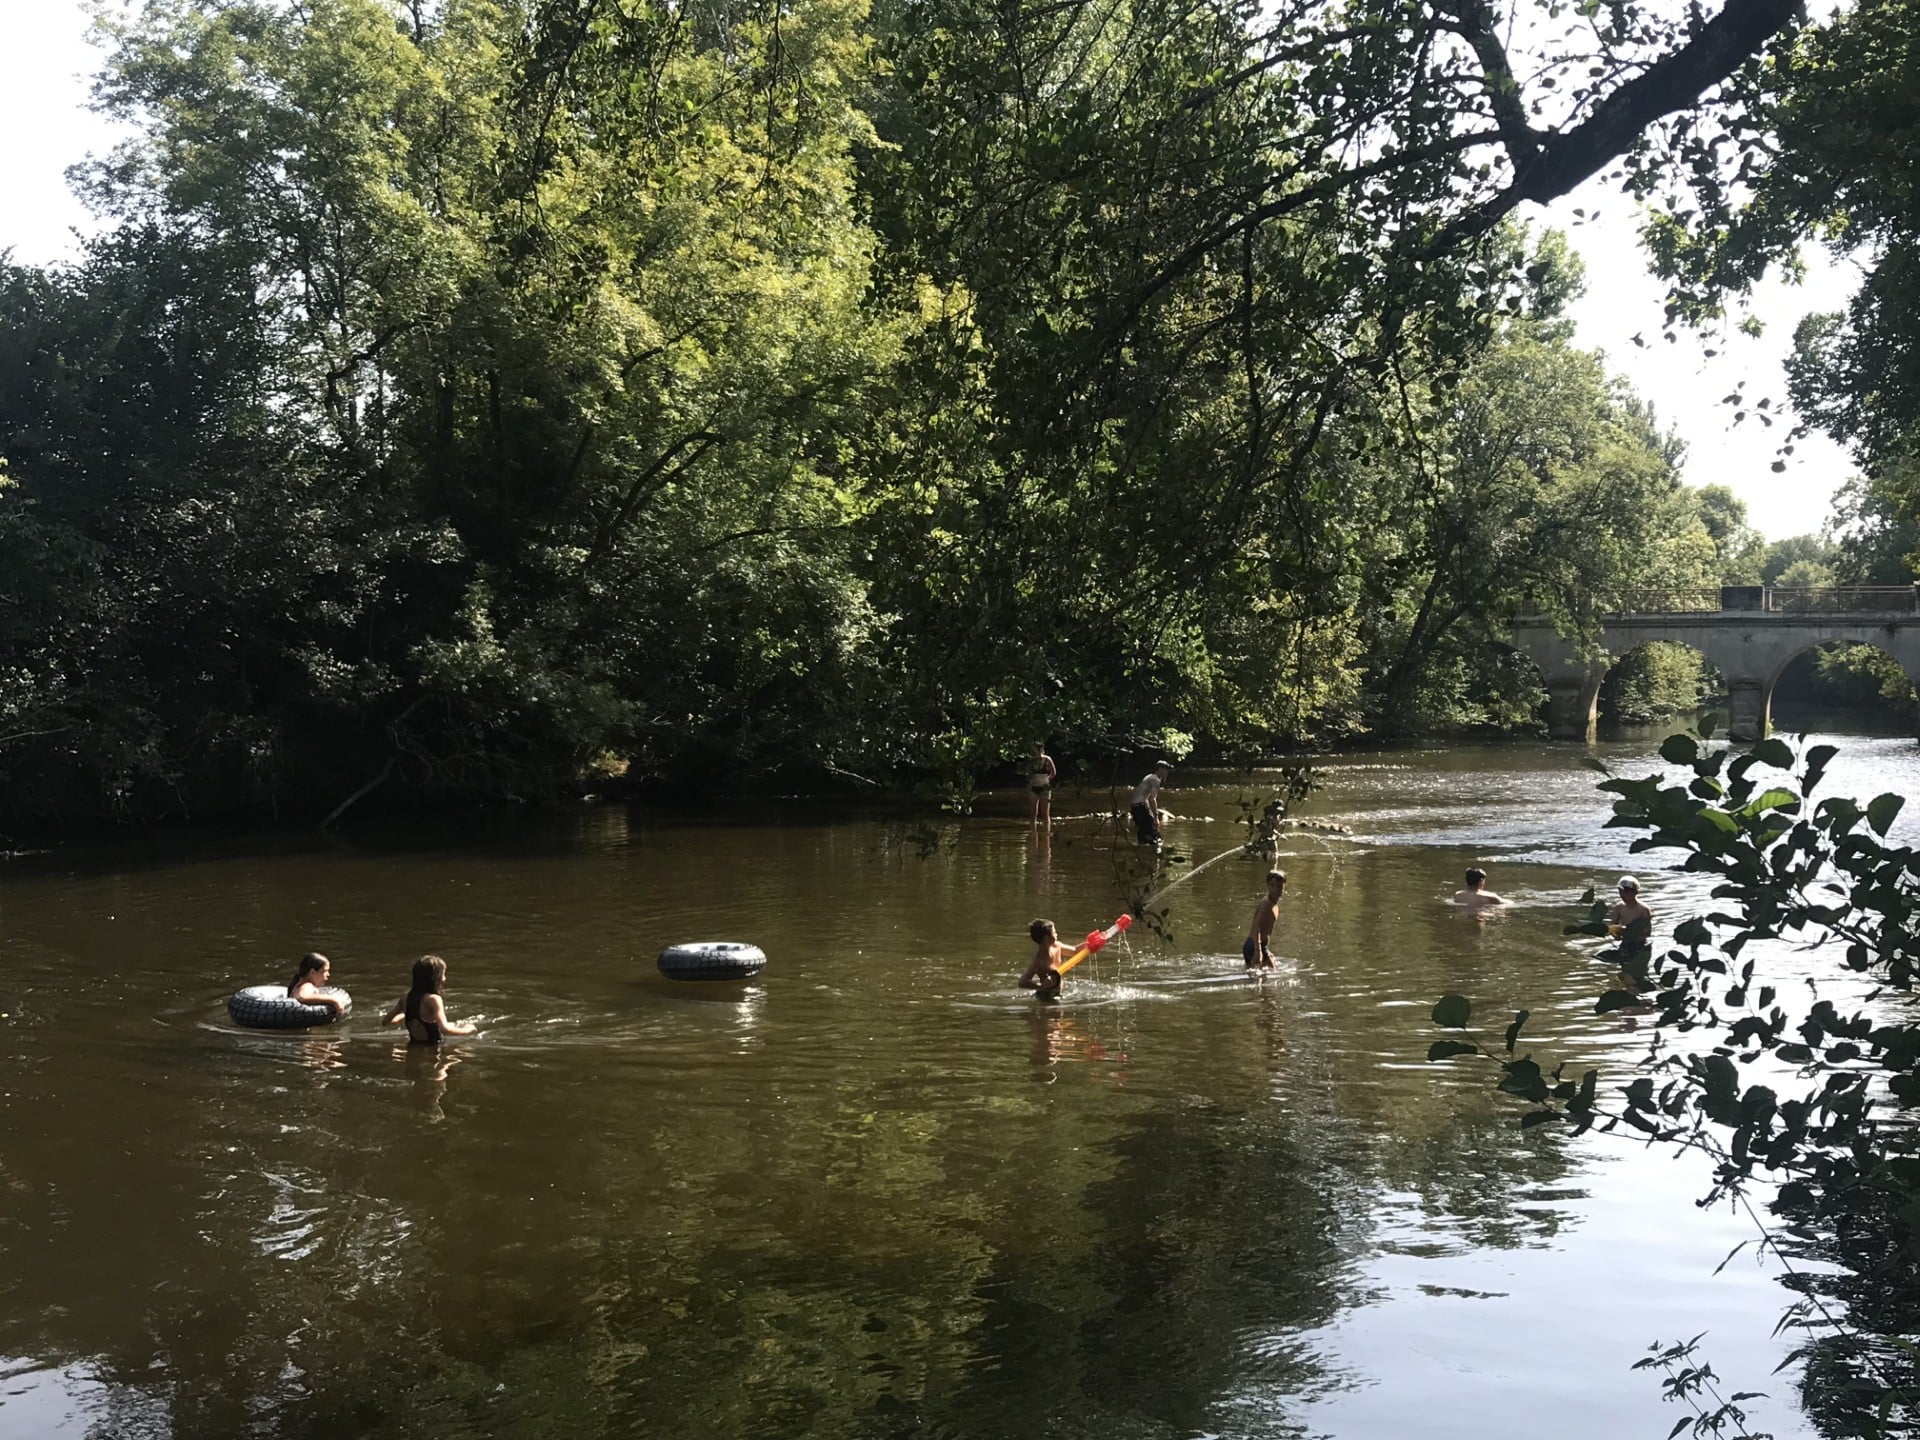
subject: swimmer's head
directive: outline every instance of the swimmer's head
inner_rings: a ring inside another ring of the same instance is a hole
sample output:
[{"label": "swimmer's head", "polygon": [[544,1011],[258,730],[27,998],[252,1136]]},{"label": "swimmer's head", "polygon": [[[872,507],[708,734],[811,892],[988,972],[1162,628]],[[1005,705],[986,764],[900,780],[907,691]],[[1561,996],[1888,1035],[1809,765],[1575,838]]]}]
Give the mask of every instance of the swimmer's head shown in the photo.
[{"label": "swimmer's head", "polygon": [[1287,881],[1287,877],[1283,871],[1275,869],[1270,871],[1266,877],[1269,890],[1276,892],[1283,891]]},{"label": "swimmer's head", "polygon": [[414,962],[412,968],[412,988],[416,993],[429,994],[440,993],[447,971],[446,962],[440,957],[433,955],[424,955]]},{"label": "swimmer's head", "polygon": [[1621,878],[1618,884],[1618,889],[1622,894],[1631,896],[1636,895],[1640,887],[1638,882],[1633,876],[1626,876]]},{"label": "swimmer's head", "polygon": [[1029,929],[1030,938],[1037,944],[1052,943],[1056,937],[1056,929],[1053,921],[1045,919],[1036,919],[1031,922]]},{"label": "swimmer's head", "polygon": [[1486,872],[1478,867],[1471,867],[1465,873],[1465,880],[1468,890],[1477,890],[1484,884],[1487,878]]},{"label": "swimmer's head", "polygon": [[323,982],[330,970],[330,963],[327,957],[317,952],[309,952],[299,960],[295,980],[296,985],[311,975],[318,975]]},{"label": "swimmer's head", "polygon": [[1155,763],[1154,770],[1164,780],[1170,772],[1171,767],[1169,762],[1162,760]]}]

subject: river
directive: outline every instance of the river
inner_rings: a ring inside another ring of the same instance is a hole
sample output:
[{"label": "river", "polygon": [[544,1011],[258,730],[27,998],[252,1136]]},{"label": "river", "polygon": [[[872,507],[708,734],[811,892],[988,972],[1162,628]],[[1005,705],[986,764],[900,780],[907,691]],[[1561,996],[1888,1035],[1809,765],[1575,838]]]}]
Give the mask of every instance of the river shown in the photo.
[{"label": "river", "polygon": [[[1781,1438],[1808,1435],[1772,1324],[1789,1296],[1747,1257],[1712,1272],[1751,1227],[1735,1213],[1696,1210],[1701,1168],[1607,1137],[1520,1130],[1483,1069],[1425,1063],[1433,1000],[1459,991],[1487,1018],[1532,1008],[1525,1049],[1623,1077],[1646,1035],[1590,1009],[1605,971],[1560,932],[1580,891],[1630,868],[1579,746],[1441,745],[1329,760],[1308,813],[1353,834],[1289,836],[1278,971],[1250,981],[1237,955],[1265,866],[1236,856],[1172,892],[1162,936],[1137,929],[1070,977],[1064,1004],[1040,1007],[1013,991],[1035,914],[1075,936],[1115,916],[1140,853],[1104,819],[1108,791],[1062,792],[1052,842],[1035,843],[1008,796],[972,819],[929,823],[774,806],[702,823],[622,809],[360,834],[351,842],[206,836],[12,861],[0,882],[0,1431],[7,1440],[330,1440],[334,1437],[1400,1437],[1663,1437],[1680,1415],[1632,1365],[1652,1343],[1694,1336],[1728,1389],[1770,1391],[1753,1423]],[[234,1029],[223,1011],[230,990],[283,977],[305,948],[325,950],[359,1008],[342,1027],[293,1037]],[[377,1020],[422,949],[448,958],[447,1008],[484,1032],[437,1055],[406,1050]],[[1169,873],[1236,844],[1242,778],[1174,774]],[[652,957],[667,942],[747,938],[772,957],[758,983],[707,988],[663,981]],[[1850,737],[1827,789],[1920,792],[1920,751],[1909,739]],[[1483,924],[1443,903],[1476,861],[1513,905]],[[1697,883],[1635,861],[1664,930],[1701,896]],[[1655,766],[1651,740],[1594,752],[1633,774]]]}]

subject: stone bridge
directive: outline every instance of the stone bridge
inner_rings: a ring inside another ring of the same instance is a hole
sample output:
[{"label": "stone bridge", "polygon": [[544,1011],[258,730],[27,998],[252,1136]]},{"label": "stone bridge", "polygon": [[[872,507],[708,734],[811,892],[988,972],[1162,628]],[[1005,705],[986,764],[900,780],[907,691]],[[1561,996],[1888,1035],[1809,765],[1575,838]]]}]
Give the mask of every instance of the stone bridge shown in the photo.
[{"label": "stone bridge", "polygon": [[1628,591],[1617,598],[1617,611],[1600,616],[1594,651],[1564,637],[1543,617],[1525,617],[1513,621],[1513,646],[1540,666],[1549,696],[1549,729],[1554,739],[1588,739],[1593,733],[1599,691],[1607,670],[1630,651],[1650,641],[1669,641],[1693,647],[1719,669],[1728,687],[1730,706],[1729,737],[1750,742],[1768,734],[1773,688],[1791,659],[1812,648],[1833,642],[1866,643],[1889,653],[1920,686],[1920,586],[1801,588],[1739,586],[1701,592]]}]

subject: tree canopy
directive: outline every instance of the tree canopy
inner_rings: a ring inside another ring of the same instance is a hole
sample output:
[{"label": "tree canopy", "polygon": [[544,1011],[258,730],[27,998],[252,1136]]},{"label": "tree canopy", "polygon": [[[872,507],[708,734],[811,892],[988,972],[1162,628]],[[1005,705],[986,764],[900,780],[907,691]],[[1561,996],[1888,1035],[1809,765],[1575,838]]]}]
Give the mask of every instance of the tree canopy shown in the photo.
[{"label": "tree canopy", "polygon": [[1528,235],[1514,215],[1614,163],[1635,172],[1764,112],[1769,74],[1802,41],[1783,0],[1732,0],[1716,17],[1670,20],[1645,9],[1428,4],[980,7],[963,0],[570,1],[152,0],[111,21],[98,99],[135,137],[79,176],[108,227],[69,268],[0,267],[0,529],[9,660],[0,679],[0,811],[24,823],[223,812],[331,814],[367,795],[542,796],[611,772],[712,786],[785,776],[859,783],[928,778],[952,797],[1040,733],[1091,756],[1141,747],[1238,751],[1366,730],[1531,721],[1538,681],[1499,647],[1512,608],[1544,608],[1575,628],[1609,586],[1696,581],[1711,568],[1649,411],[1569,345],[1562,311],[1580,276],[1558,237]]}]

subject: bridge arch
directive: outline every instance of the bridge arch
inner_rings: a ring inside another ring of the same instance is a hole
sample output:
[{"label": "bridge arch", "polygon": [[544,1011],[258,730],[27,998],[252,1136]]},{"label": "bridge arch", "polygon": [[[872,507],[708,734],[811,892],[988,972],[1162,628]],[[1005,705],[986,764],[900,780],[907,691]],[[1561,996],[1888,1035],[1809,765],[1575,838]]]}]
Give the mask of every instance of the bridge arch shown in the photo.
[{"label": "bridge arch", "polygon": [[[1812,702],[1817,706],[1857,704],[1868,706],[1883,714],[1895,714],[1911,722],[1920,716],[1915,707],[1915,692],[1920,692],[1920,671],[1911,657],[1904,658],[1879,642],[1836,640],[1806,646],[1787,658],[1770,682],[1769,693],[1770,715],[1773,706],[1782,700],[1781,688],[1797,670],[1809,678],[1816,670],[1820,653],[1840,649],[1870,649],[1889,669],[1878,673],[1873,666],[1854,668],[1852,677],[1862,685],[1859,694],[1851,699],[1818,698]],[[1905,677],[1908,693],[1900,697],[1892,688],[1892,672]]]},{"label": "bridge arch", "polygon": [[1887,652],[1920,684],[1920,616],[1908,591],[1905,611],[1821,613],[1803,608],[1748,608],[1603,615],[1594,647],[1582,647],[1558,632],[1550,621],[1536,617],[1514,621],[1514,646],[1540,666],[1549,696],[1549,728],[1555,739],[1587,739],[1593,735],[1600,684],[1615,660],[1648,641],[1663,640],[1689,645],[1717,667],[1727,682],[1730,707],[1728,734],[1737,741],[1756,741],[1769,731],[1773,690],[1790,661],[1808,649],[1835,642],[1866,644]]}]

